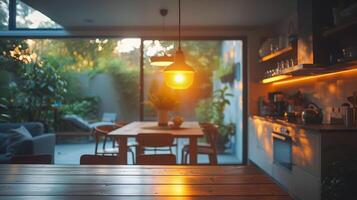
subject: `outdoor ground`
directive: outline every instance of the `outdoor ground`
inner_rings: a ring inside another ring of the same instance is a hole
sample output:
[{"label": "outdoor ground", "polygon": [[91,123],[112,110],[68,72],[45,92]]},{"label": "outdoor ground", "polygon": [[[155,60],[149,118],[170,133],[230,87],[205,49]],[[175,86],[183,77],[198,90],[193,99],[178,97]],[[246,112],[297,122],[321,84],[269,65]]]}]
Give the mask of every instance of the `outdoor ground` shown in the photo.
[{"label": "outdoor ground", "polygon": [[[57,139],[58,143],[55,148],[55,164],[79,164],[80,156],[84,154],[94,154],[95,143],[92,139],[82,138],[75,138],[71,139],[68,138],[64,139]],[[234,155],[228,154],[220,154],[218,157],[218,164],[239,164],[238,159]],[[205,155],[198,155],[198,163],[208,163],[208,157]],[[128,154],[128,163],[132,165],[132,160],[131,155]],[[181,153],[179,153],[178,160],[181,160]],[[102,148],[102,143],[98,146]],[[177,151],[173,149],[174,153]],[[184,140],[179,143],[185,142]]]}]

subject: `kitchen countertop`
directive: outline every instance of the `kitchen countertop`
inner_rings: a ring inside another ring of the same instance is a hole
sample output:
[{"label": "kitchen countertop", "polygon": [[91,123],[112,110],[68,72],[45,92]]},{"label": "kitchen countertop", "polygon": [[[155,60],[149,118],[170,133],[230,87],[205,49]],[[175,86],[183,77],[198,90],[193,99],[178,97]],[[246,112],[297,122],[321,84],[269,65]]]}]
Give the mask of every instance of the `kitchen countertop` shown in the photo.
[{"label": "kitchen countertop", "polygon": [[301,124],[289,122],[283,121],[285,120],[270,118],[272,117],[267,117],[255,115],[251,116],[249,116],[253,119],[258,119],[266,121],[273,123],[279,124],[285,126],[289,126],[291,127],[304,129],[316,131],[325,132],[336,132],[340,131],[347,132],[357,132],[357,127],[346,127],[343,125],[320,124]]}]

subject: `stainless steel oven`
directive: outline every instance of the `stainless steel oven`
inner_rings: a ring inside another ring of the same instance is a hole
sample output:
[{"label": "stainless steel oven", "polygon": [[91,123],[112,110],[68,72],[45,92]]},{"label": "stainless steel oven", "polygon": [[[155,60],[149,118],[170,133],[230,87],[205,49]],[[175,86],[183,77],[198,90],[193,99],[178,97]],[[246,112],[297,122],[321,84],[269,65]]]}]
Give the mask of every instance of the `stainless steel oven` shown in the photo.
[{"label": "stainless steel oven", "polygon": [[288,130],[284,128],[282,128],[278,131],[274,131],[272,132],[273,144],[273,154],[274,164],[277,164],[289,170],[293,169],[292,168],[292,139],[290,135]]}]

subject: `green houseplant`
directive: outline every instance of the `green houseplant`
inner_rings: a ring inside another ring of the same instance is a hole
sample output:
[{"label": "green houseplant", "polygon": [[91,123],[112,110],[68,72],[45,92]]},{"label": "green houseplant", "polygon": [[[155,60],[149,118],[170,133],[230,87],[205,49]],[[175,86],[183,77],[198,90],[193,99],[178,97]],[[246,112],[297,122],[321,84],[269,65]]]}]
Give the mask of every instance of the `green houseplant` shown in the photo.
[{"label": "green houseplant", "polygon": [[160,86],[156,80],[154,80],[151,85],[149,90],[148,99],[152,107],[154,107],[157,112],[158,122],[159,126],[167,126],[169,118],[168,117],[168,112],[174,110],[179,104],[178,98],[175,92],[164,84]]},{"label": "green houseplant", "polygon": [[229,83],[233,82],[235,76],[235,72],[233,63],[229,64],[226,64],[228,65],[218,67],[217,71],[216,72],[218,77],[222,83]]},{"label": "green houseplant", "polygon": [[230,137],[234,134],[235,128],[234,123],[225,123],[225,116],[224,111],[226,106],[230,105],[229,97],[234,96],[228,92],[228,87],[226,86],[222,88],[215,91],[213,97],[207,99],[201,100],[195,110],[197,118],[199,122],[206,122],[213,123],[218,126],[219,132],[220,134],[217,143],[217,147],[219,152],[224,152],[225,148],[225,144],[229,141]]},{"label": "green houseplant", "polygon": [[7,106],[8,102],[6,98],[0,98],[0,123],[6,122],[10,121],[10,115],[8,113],[8,108]]},{"label": "green houseplant", "polygon": [[27,64],[23,64],[21,76],[21,85],[20,89],[21,93],[21,97],[18,100],[23,110],[27,115],[27,121],[39,121],[44,123],[47,129],[52,127],[54,122],[53,105],[56,102],[63,101],[64,95],[67,92],[66,87],[67,83],[61,76],[57,70],[51,66],[46,64],[42,61],[38,61],[31,63]]}]

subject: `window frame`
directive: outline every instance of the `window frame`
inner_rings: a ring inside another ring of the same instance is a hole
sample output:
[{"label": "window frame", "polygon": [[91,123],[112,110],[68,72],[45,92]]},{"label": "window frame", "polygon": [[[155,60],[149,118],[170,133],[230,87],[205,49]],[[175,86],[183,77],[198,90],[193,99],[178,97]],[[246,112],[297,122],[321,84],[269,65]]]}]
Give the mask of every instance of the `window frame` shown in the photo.
[{"label": "window frame", "polygon": [[[157,36],[142,36],[139,34],[135,36],[122,35],[114,30],[101,31],[87,30],[68,31],[62,28],[37,28],[33,29],[29,28],[16,28],[16,18],[17,0],[9,0],[9,13],[8,30],[0,31],[0,39],[6,38],[43,39],[78,38],[141,38],[140,53],[140,74],[139,79],[140,83],[139,112],[139,119],[144,120],[144,108],[143,104],[144,96],[144,90],[143,86],[144,82],[144,48],[143,41],[148,40],[178,40],[178,37],[168,36],[169,37]],[[241,40],[243,44],[243,57],[242,74],[243,92],[242,90],[243,112],[242,126],[243,136],[243,147],[242,164],[247,164],[248,160],[248,64],[248,53],[247,49],[248,43],[247,37],[244,33],[243,35],[231,36],[185,36],[180,39],[185,40]]]},{"label": "window frame", "polygon": [[[8,27],[8,31],[54,31],[65,30],[62,28],[18,28],[16,24],[18,22],[16,21],[17,15],[17,0],[9,0],[9,10]],[[25,4],[24,2],[21,3]],[[1,32],[3,32],[2,30]],[[1,37],[1,33],[0,35]]]}]

